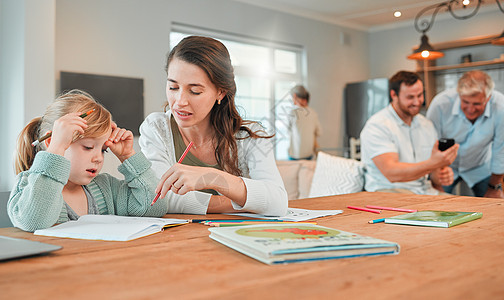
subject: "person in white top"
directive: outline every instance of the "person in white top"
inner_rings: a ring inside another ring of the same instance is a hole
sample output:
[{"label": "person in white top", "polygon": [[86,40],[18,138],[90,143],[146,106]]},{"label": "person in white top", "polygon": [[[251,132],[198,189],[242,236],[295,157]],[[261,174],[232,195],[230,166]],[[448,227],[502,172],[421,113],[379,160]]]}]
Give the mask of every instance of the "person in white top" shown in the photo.
[{"label": "person in white top", "polygon": [[315,153],[318,146],[317,139],[322,132],[320,123],[317,112],[308,106],[310,93],[301,85],[297,85],[290,90],[290,92],[295,108],[289,113],[287,126],[290,136],[290,145],[288,151],[289,159],[293,160],[306,159],[311,159]]},{"label": "person in white top", "polygon": [[[189,36],[181,41],[168,55],[166,67],[167,79],[165,112],[156,112],[149,115],[141,125],[139,143],[144,154],[152,163],[153,169],[161,179],[156,190],[161,198],[168,197],[168,213],[180,213],[199,214],[244,211],[276,216],[284,216],[287,212],[288,200],[282,179],[276,166],[271,138],[258,123],[243,120],[238,113],[234,101],[236,90],[233,69],[228,51],[222,43],[212,38],[193,36]],[[177,163],[182,151],[191,141],[194,145],[182,163]],[[213,194],[202,192],[210,190]]]},{"label": "person in white top", "polygon": [[361,143],[361,157],[366,166],[365,181],[365,191],[379,191],[424,194],[438,194],[443,191],[442,186],[450,185],[454,181],[453,172],[449,165],[455,160],[459,145],[457,144],[444,151],[438,150],[437,133],[432,122],[419,113],[424,101],[424,90],[422,82],[416,73],[400,71],[389,80],[389,85],[391,104],[371,117],[366,123],[360,135]]}]

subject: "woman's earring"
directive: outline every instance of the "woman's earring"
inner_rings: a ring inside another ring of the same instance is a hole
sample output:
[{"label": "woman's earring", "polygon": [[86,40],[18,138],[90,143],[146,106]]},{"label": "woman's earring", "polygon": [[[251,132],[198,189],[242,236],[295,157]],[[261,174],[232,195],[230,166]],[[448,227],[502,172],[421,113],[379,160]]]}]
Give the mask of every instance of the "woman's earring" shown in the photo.
[{"label": "woman's earring", "polygon": [[221,103],[221,99],[218,99],[217,102],[219,106]]}]

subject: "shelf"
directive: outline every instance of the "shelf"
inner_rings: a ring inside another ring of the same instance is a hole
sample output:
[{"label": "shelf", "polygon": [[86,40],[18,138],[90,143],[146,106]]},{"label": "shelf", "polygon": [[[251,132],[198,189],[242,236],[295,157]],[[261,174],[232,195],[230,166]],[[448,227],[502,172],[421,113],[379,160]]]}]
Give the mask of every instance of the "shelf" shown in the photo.
[{"label": "shelf", "polygon": [[443,42],[441,43],[432,44],[433,48],[439,51],[447,50],[455,48],[469,47],[472,46],[487,44],[491,44],[492,40],[497,38],[501,35],[498,34],[494,35],[474,37],[473,37],[462,39],[454,41]]},{"label": "shelf", "polygon": [[[423,80],[425,88],[425,96],[426,106],[428,107],[433,98],[438,92],[436,89],[436,78],[439,74],[435,71],[465,69],[470,68],[504,64],[504,59],[501,54],[500,58],[484,61],[480,61],[450,65],[434,66],[435,61],[427,60],[417,60],[417,72],[423,75]],[[489,44],[500,35],[490,35],[488,36],[472,37],[458,40],[435,44],[432,45],[435,49],[443,51],[444,50],[448,50]],[[499,68],[504,68],[504,66],[496,66]]]},{"label": "shelf", "polygon": [[[485,61],[481,61],[468,63],[464,63],[455,65],[437,66],[427,67],[426,71],[435,71],[444,70],[455,69],[473,67],[477,67],[489,65],[500,64],[504,64],[504,59],[493,59],[495,60]],[[425,71],[422,69],[418,71]]]}]

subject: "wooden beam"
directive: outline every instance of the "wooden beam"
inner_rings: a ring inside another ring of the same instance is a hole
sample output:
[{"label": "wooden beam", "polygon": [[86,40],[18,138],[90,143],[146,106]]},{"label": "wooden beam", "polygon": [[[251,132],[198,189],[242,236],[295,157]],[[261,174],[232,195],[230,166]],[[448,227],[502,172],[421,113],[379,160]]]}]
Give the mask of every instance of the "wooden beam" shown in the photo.
[{"label": "wooden beam", "polygon": [[504,60],[502,59],[493,59],[495,60],[485,61],[479,61],[475,62],[465,63],[454,65],[433,66],[427,68],[428,71],[435,71],[442,70],[455,69],[473,67],[477,67],[489,65],[500,64],[504,64]]},{"label": "wooden beam", "polygon": [[[500,33],[495,35],[483,36],[473,37],[451,41],[433,44],[431,43],[434,49],[439,50],[445,50],[449,49],[465,47],[477,45],[490,44],[492,40],[500,36]],[[418,45],[412,48],[414,50],[418,48]]]}]

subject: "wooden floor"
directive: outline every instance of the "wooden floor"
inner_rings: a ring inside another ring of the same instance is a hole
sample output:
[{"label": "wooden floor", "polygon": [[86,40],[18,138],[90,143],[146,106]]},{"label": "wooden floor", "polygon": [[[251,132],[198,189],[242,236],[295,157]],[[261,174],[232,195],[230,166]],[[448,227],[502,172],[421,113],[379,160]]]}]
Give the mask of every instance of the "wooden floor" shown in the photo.
[{"label": "wooden floor", "polygon": [[[399,255],[355,258],[273,266],[266,265],[208,238],[208,227],[200,224],[189,224],[168,229],[161,233],[128,242],[109,242],[66,239],[35,236],[15,228],[0,229],[0,235],[23,238],[61,245],[63,249],[44,256],[0,262],[0,299],[150,299],[154,298],[167,299],[504,299],[504,199],[477,198],[454,196],[428,196],[362,192],[355,194],[290,201],[290,206],[311,209],[343,209],[343,214],[317,219],[317,224],[395,242],[402,246]],[[364,206],[368,204],[424,210],[483,211],[483,218],[447,229],[386,224],[368,224],[368,220],[401,214],[384,210],[381,215],[347,209],[347,205]],[[167,217],[193,218],[189,215],[167,215]],[[208,214],[208,218],[223,217]]]}]

